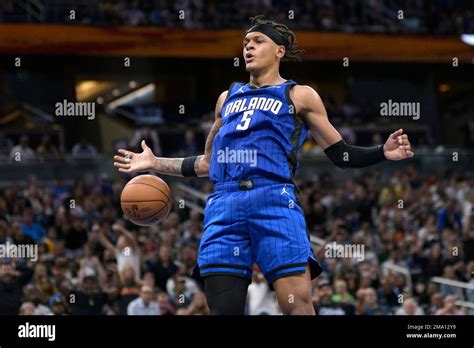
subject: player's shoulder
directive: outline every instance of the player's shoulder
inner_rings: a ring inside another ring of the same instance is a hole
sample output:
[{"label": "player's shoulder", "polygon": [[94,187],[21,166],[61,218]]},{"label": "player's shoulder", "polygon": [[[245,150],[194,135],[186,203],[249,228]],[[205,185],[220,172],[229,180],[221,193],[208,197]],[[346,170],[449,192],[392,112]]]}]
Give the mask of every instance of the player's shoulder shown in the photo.
[{"label": "player's shoulder", "polygon": [[218,98],[218,103],[221,102],[221,104],[224,102],[228,95],[229,91],[230,90],[226,90],[222,92],[221,93]]},{"label": "player's shoulder", "polygon": [[314,88],[308,85],[295,85],[291,90],[290,97],[295,106],[298,114],[300,112],[305,112],[309,110],[319,110],[322,106],[322,102],[321,98]]},{"label": "player's shoulder", "polygon": [[216,116],[219,116],[222,108],[227,98],[229,91],[230,90],[224,90],[219,96],[217,100],[215,110]]},{"label": "player's shoulder", "polygon": [[228,94],[229,96],[229,91],[228,89],[224,91],[219,95],[219,98],[217,98],[217,105],[218,105],[222,106],[227,98]]},{"label": "player's shoulder", "polygon": [[300,99],[313,98],[317,97],[316,98],[320,99],[320,95],[316,92],[314,88],[308,85],[295,85],[291,90],[291,96]]}]

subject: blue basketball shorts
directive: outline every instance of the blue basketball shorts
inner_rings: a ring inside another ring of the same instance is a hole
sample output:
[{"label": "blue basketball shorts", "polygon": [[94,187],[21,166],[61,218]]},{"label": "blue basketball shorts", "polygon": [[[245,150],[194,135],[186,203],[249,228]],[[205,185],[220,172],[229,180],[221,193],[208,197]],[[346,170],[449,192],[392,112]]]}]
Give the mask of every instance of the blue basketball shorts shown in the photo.
[{"label": "blue basketball shorts", "polygon": [[272,284],[277,278],[304,273],[309,262],[312,280],[323,271],[312,251],[302,209],[299,205],[295,186],[290,183],[281,183],[265,179],[255,179],[250,181],[235,181],[216,184],[214,193],[207,198],[205,209],[204,231],[199,248],[198,263],[193,272],[193,276],[198,279],[209,275],[224,274],[239,276],[251,280],[253,265],[256,262],[272,289]]}]

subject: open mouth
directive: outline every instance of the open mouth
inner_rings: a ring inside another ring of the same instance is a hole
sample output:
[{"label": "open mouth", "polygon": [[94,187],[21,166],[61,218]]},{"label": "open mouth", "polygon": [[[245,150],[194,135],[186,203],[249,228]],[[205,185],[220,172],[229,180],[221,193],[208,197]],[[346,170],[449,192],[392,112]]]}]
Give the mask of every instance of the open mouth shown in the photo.
[{"label": "open mouth", "polygon": [[254,58],[254,55],[250,53],[248,53],[245,55],[245,59],[246,63],[247,63],[251,62]]}]

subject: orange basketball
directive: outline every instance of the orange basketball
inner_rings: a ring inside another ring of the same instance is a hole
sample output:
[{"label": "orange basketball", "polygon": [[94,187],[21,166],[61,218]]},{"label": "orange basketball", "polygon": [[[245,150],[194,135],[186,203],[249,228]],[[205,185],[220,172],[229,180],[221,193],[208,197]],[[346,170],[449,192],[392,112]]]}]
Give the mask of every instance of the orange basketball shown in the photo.
[{"label": "orange basketball", "polygon": [[151,175],[141,175],[134,178],[127,183],[123,189],[121,195],[121,206],[124,213],[132,222],[138,225],[145,226],[156,224],[168,216],[172,205],[172,195],[169,186],[159,177]]}]

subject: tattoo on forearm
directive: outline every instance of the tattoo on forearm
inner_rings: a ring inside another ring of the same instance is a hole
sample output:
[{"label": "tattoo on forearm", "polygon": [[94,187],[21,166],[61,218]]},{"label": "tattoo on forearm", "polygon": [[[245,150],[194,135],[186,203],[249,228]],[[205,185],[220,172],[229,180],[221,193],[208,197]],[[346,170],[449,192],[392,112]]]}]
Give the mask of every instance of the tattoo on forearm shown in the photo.
[{"label": "tattoo on forearm", "polygon": [[158,173],[170,175],[181,176],[181,168],[184,158],[168,158],[156,157],[155,162],[154,170],[158,172]]},{"label": "tattoo on forearm", "polygon": [[194,163],[194,169],[196,173],[200,176],[205,173],[202,173],[201,164],[204,158],[204,155],[198,155]]},{"label": "tattoo on forearm", "polygon": [[[198,176],[207,176],[209,169],[209,164],[205,162],[211,155],[213,141],[215,136],[218,132],[223,121],[219,118],[214,123],[208,135],[205,146],[205,154],[197,156],[196,160],[194,164],[194,168]],[[181,169],[184,158],[171,158],[155,157],[155,164],[153,169],[157,172],[162,174],[178,176],[182,176]]]}]

